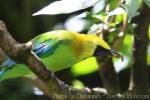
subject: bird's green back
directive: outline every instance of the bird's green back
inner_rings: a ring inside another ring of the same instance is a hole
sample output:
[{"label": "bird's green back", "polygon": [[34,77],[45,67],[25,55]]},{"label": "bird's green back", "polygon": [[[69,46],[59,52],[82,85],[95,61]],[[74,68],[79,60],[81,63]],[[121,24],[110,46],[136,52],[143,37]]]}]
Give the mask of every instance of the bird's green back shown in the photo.
[{"label": "bird's green back", "polygon": [[[50,39],[52,42],[52,44],[54,43],[56,44],[57,42],[57,44],[56,48],[51,51],[50,52],[46,57],[41,57],[41,58],[45,65],[46,64],[49,68],[49,69],[53,71],[57,71],[63,69],[72,65],[82,60],[77,56],[81,56],[75,53],[76,51],[74,47],[76,47],[77,33],[71,33],[70,31],[60,30],[61,31],[56,31],[48,32],[38,36],[32,40],[33,45],[41,43],[45,41],[46,40]],[[55,45],[53,45],[51,45],[53,46]],[[43,54],[44,56],[44,53]]]}]

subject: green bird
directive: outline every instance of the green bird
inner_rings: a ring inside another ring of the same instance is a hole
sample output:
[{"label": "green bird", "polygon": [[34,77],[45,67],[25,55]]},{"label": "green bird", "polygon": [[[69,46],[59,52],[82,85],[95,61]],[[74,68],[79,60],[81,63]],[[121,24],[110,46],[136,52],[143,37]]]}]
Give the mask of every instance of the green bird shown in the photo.
[{"label": "green bird", "polygon": [[[118,57],[122,57],[120,54],[112,50],[108,44],[102,39],[98,37],[95,35],[91,35],[81,34],[74,32],[66,30],[57,30],[55,31],[47,32],[37,36],[29,42],[32,42],[32,50],[42,61],[48,68],[49,69],[54,72],[58,71],[71,66],[81,61],[94,55],[94,56],[98,56],[107,55]],[[18,64],[14,61],[10,59],[8,59],[0,65],[0,75],[4,74],[8,69],[12,69]]]}]

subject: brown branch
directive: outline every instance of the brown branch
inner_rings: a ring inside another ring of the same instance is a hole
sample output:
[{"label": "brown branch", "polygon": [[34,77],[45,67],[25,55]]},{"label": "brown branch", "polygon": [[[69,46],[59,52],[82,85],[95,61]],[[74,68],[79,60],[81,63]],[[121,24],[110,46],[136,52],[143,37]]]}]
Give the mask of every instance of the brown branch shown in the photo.
[{"label": "brown branch", "polygon": [[1,63],[8,59],[8,57],[0,47],[0,63]]},{"label": "brown branch", "polygon": [[148,79],[148,74],[147,59],[146,61],[147,57],[147,53],[148,39],[148,29],[150,22],[150,8],[148,8],[145,4],[142,9],[140,11],[140,15],[135,17],[132,21],[137,24],[137,26],[134,30],[135,34],[134,32],[134,47],[133,54],[134,60],[133,67],[131,75],[130,85],[129,89],[131,90],[135,90],[141,92],[146,92],[148,89],[149,84]]},{"label": "brown branch", "polygon": [[81,90],[73,88],[65,84],[55,76],[53,72],[49,71],[47,68],[40,60],[31,50],[32,45],[29,41],[29,43],[21,44],[15,41],[8,31],[7,30],[4,22],[2,21],[0,21],[0,46],[2,49],[9,57],[17,62],[23,63],[27,65],[30,70],[39,78],[40,81],[41,79],[41,84],[44,85],[44,91],[45,87],[47,88],[46,93],[50,98],[57,99],[80,99],[91,99],[91,97],[102,98],[106,98],[106,94],[102,92],[98,92],[88,89],[83,89]]}]

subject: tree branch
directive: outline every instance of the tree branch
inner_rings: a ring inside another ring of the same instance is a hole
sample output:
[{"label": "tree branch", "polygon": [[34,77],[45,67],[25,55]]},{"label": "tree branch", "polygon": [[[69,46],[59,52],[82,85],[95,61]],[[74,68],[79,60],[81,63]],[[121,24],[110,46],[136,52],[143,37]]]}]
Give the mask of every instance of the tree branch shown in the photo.
[{"label": "tree branch", "polygon": [[0,47],[0,63],[1,63],[8,59],[8,57]]},{"label": "tree branch", "polygon": [[150,8],[148,8],[145,4],[142,9],[140,11],[140,15],[135,17],[132,21],[137,24],[137,26],[134,30],[135,34],[134,32],[134,46],[133,55],[134,59],[133,68],[131,75],[133,76],[131,76],[130,85],[130,90],[135,90],[141,92],[146,92],[148,89],[149,84],[148,79],[148,74],[147,59],[146,61],[147,57],[147,53],[148,39],[148,29],[150,22]]},{"label": "tree branch", "polygon": [[47,87],[47,95],[52,98],[55,99],[80,99],[92,99],[88,97],[94,97],[92,96],[99,98],[106,98],[106,94],[102,92],[98,92],[91,90],[83,89],[81,90],[73,88],[67,85],[56,77],[53,72],[49,71],[47,68],[35,54],[31,51],[32,45],[29,41],[29,43],[21,44],[15,41],[8,31],[7,30],[4,22],[2,21],[0,21],[0,46],[2,49],[9,57],[17,62],[23,63],[27,65],[31,70],[41,81],[44,86]]}]

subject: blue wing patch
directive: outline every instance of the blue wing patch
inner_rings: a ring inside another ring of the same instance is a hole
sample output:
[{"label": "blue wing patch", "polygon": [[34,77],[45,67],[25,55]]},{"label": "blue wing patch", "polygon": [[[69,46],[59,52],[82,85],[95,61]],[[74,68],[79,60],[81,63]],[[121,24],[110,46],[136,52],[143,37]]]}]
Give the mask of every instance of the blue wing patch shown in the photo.
[{"label": "blue wing patch", "polygon": [[6,67],[12,66],[17,63],[10,59],[7,59],[5,62],[0,65],[1,66],[8,66]]},{"label": "blue wing patch", "polygon": [[16,64],[16,62],[12,61],[14,60],[8,59],[0,65],[0,76],[4,74],[4,72],[11,68],[12,66]]},{"label": "blue wing patch", "polygon": [[[46,40],[42,42],[33,44],[33,48],[32,49],[35,53],[36,54],[40,57],[44,57],[49,56],[49,54],[53,53],[54,49],[57,48],[57,47],[60,42],[60,40],[59,40],[50,39]],[[17,63],[10,59],[7,59],[5,62],[0,65],[0,76],[4,74],[6,70],[7,71],[9,69],[13,67],[13,65],[14,65]]]},{"label": "blue wing patch", "polygon": [[47,40],[46,40],[41,43],[37,43],[33,44],[33,48],[32,49],[35,54],[41,57],[45,57],[52,53],[56,47],[57,47],[60,42],[61,41],[53,40],[55,39],[51,40],[53,39],[49,39]]}]

